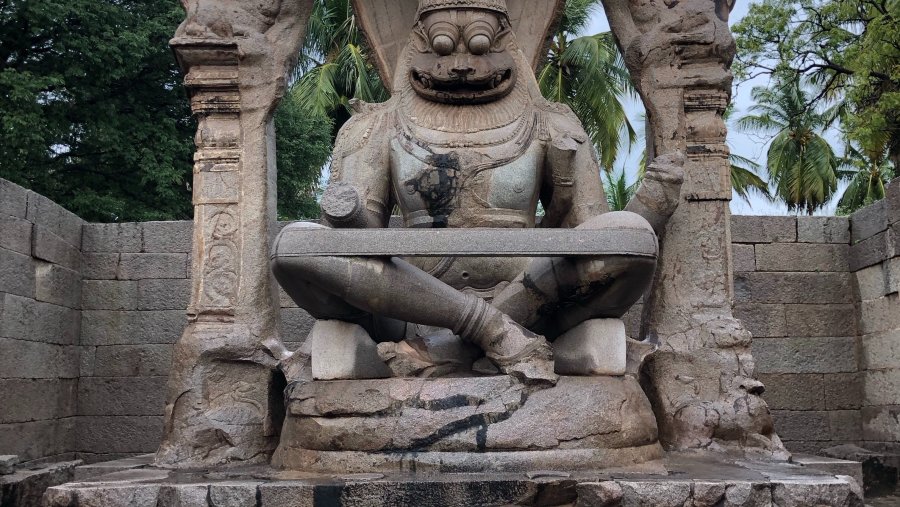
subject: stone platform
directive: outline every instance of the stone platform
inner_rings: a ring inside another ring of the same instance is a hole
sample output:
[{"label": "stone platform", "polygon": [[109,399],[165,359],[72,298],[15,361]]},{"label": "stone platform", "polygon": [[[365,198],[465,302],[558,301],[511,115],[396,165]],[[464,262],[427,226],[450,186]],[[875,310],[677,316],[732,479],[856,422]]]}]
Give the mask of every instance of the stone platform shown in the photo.
[{"label": "stone platform", "polygon": [[425,379],[410,378],[346,381],[316,381],[289,387],[287,394],[287,413],[280,445],[272,461],[275,468],[324,472],[398,472],[407,471],[460,472],[508,472],[550,467],[571,470],[630,466],[662,458],[662,449],[658,443],[656,422],[649,402],[634,377],[562,377],[554,388],[526,386],[506,375],[498,376]]},{"label": "stone platform", "polygon": [[[402,473],[317,474],[258,467],[216,471],[174,472],[131,461],[121,467],[120,471],[49,489],[44,498],[46,507],[245,507],[324,507],[427,506],[460,507],[512,505],[527,506],[613,507],[617,506],[690,507],[862,507],[862,490],[851,476],[821,471],[805,466],[780,462],[731,458],[709,453],[672,454],[661,460],[628,469],[566,472],[549,470],[512,473],[452,474]],[[844,462],[849,475],[859,463]],[[116,469],[113,462],[105,469]]]}]

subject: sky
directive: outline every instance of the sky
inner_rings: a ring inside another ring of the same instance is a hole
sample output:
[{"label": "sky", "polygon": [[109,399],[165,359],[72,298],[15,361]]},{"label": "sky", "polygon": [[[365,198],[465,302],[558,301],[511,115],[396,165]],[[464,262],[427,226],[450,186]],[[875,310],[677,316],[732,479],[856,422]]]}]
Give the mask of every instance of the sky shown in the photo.
[{"label": "sky", "polygon": [[[728,143],[733,153],[740,155],[755,161],[761,166],[760,175],[765,178],[765,165],[768,140],[758,134],[742,132],[733,126],[729,125]],[[750,215],[789,215],[786,205],[769,202],[764,198],[754,196],[747,202],[736,196],[730,204],[733,214]],[[733,97],[735,108],[733,118],[737,118],[748,113],[753,104],[750,94],[753,86],[765,86],[769,83],[767,77],[760,77],[753,80],[737,84]],[[631,153],[620,156],[616,164],[617,170],[625,168],[629,183],[635,180],[638,165],[643,147],[642,143],[633,149]],[[639,100],[627,100],[626,107],[629,117],[637,129],[641,129],[642,121],[643,107]],[[601,8],[594,16],[591,23],[585,32],[590,34],[608,31],[609,26]],[[750,2],[743,0],[738,0],[729,18],[729,24],[733,26],[747,14]],[[833,215],[840,196],[847,184],[841,182],[835,197],[830,204],[816,214],[821,215]],[[835,132],[828,132],[825,136],[839,154],[842,150],[842,144]]]}]

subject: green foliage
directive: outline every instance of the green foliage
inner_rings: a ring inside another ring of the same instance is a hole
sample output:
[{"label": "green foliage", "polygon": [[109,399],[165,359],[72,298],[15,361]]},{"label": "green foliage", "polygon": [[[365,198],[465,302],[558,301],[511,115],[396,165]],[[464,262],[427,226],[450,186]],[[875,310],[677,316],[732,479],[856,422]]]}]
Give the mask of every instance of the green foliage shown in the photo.
[{"label": "green foliage", "polygon": [[809,97],[796,80],[777,82],[773,88],[757,87],[753,89],[752,96],[756,103],[750,110],[752,114],[740,118],[737,123],[740,128],[775,135],[768,150],[767,167],[777,197],[787,204],[789,211],[801,211],[810,214],[826,205],[837,190],[839,159],[825,139],[820,135],[835,119],[835,108],[819,111],[808,107]]},{"label": "green foliage", "polygon": [[610,32],[578,37],[574,35],[584,29],[601,4],[598,0],[568,0],[562,21],[551,41],[546,64],[538,74],[538,82],[543,95],[549,100],[569,105],[582,122],[599,153],[601,166],[607,172],[611,171],[620,149],[635,142],[636,134],[628,119],[622,101],[626,95],[634,92],[629,74]]},{"label": "green foliage", "polygon": [[328,117],[310,115],[302,108],[297,87],[288,92],[276,111],[274,120],[277,134],[278,196],[278,206],[279,218],[283,220],[292,220],[318,218],[320,209],[317,201],[321,169],[330,157],[333,125]]},{"label": "green foliage", "polygon": [[739,77],[749,78],[767,74],[782,80],[804,80],[814,87],[814,92],[806,98],[806,107],[820,107],[826,100],[841,103],[841,123],[848,143],[882,147],[895,166],[900,162],[900,0],[764,0],[751,6],[748,15],[734,27],[738,48],[736,68]]},{"label": "green foliage", "polygon": [[104,221],[191,218],[190,189],[193,126],[183,89],[167,43],[184,14],[178,5],[170,1],[6,0],[0,2],[0,140],[0,176],[44,194],[87,219]]},{"label": "green foliage", "polygon": [[892,165],[884,157],[884,149],[877,146],[873,149],[860,148],[851,145],[841,171],[843,176],[850,179],[850,183],[843,195],[838,206],[838,213],[846,215],[884,198],[886,184],[897,175]]},{"label": "green foliage", "polygon": [[607,171],[604,175],[604,188],[608,204],[610,211],[623,211],[634,196],[640,182],[633,185],[628,185],[626,178],[625,169],[616,174]]}]

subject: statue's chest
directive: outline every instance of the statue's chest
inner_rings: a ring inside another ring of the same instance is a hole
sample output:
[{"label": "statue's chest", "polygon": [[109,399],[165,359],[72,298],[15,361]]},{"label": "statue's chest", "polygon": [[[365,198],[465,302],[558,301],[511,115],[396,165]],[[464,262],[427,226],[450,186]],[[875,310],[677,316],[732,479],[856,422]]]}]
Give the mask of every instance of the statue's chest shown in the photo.
[{"label": "statue's chest", "polygon": [[476,148],[441,148],[426,146],[396,137],[391,143],[391,167],[393,191],[408,227],[527,227],[532,225],[540,187],[544,155],[541,144],[536,142],[523,147],[513,142]]}]

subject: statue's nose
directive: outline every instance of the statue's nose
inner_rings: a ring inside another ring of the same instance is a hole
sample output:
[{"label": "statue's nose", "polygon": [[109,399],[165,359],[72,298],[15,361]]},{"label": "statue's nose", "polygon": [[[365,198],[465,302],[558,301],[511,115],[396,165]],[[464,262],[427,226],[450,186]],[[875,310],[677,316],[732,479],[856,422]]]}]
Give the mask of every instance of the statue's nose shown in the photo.
[{"label": "statue's nose", "polygon": [[465,78],[475,73],[475,69],[466,56],[462,55],[458,55],[454,60],[450,70],[453,76]]}]

